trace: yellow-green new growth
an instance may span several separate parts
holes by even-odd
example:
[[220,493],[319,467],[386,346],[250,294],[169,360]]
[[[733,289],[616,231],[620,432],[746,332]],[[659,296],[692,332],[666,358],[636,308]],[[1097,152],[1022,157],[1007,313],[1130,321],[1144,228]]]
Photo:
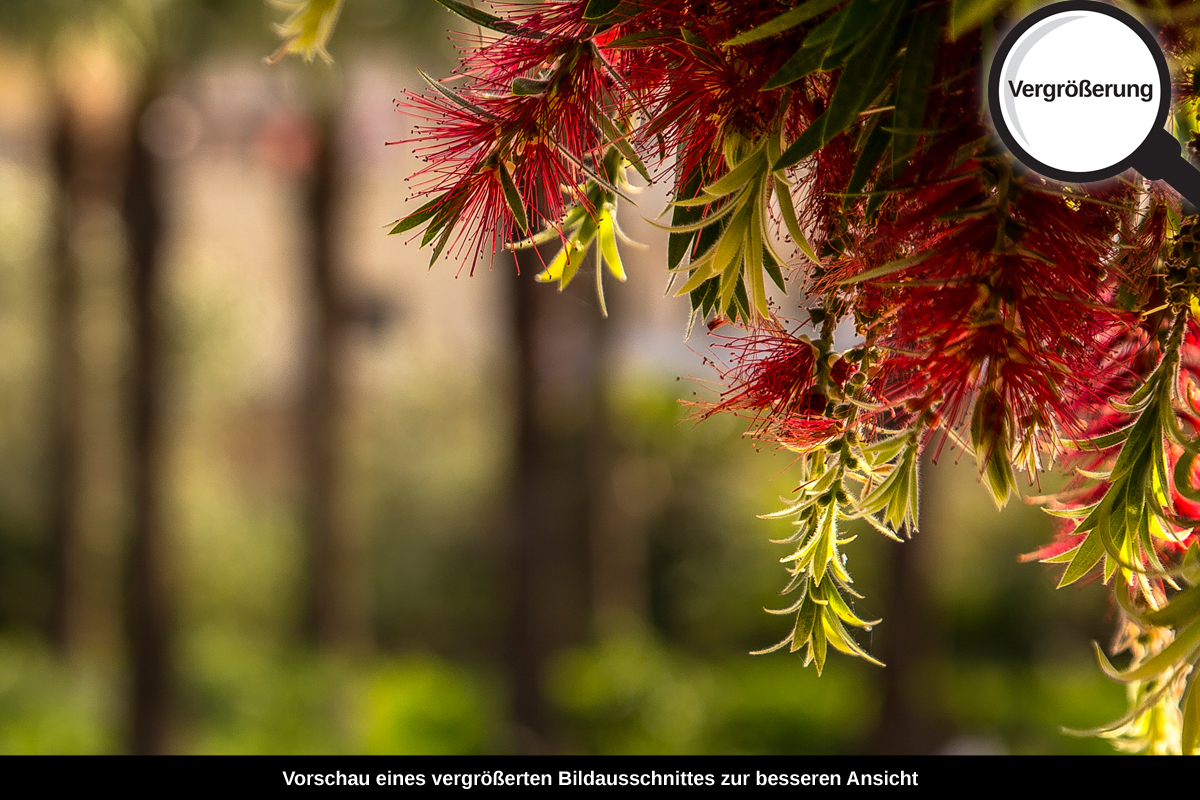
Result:
[[301,55],[306,62],[311,62],[316,55],[329,64],[333,60],[325,47],[339,16],[345,0],[271,0],[272,4],[284,8],[292,9],[292,13],[283,23],[275,26],[283,41],[277,50],[264,60],[269,64],[276,64],[292,53]]

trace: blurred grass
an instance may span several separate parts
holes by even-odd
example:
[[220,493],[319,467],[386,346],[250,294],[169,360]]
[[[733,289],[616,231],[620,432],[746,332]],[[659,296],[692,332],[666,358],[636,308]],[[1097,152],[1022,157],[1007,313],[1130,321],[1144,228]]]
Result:
[[308,651],[268,648],[212,631],[192,639],[183,663],[188,664],[185,682],[187,718],[193,721],[186,750],[195,753],[256,754],[364,753],[369,754],[467,754],[493,751],[500,711],[489,681],[478,671],[426,654],[354,659],[318,655]]
[[[795,656],[729,657],[716,661],[701,659],[647,638],[633,637],[573,651],[559,659],[550,682],[551,694],[568,719],[574,742],[582,752],[606,754],[831,754],[859,752],[880,710],[878,687],[871,666],[836,656],[820,678]],[[946,745],[946,752],[1038,753],[1047,754],[1107,754],[1113,749],[1102,740],[1064,735],[1062,725],[1090,726],[1118,717],[1124,710],[1123,691],[1088,662],[1046,662],[1032,665],[985,662],[930,664],[936,690],[928,702],[956,732]]]
[[0,754],[100,754],[116,751],[120,733],[115,717],[120,705],[120,697],[113,692],[115,673],[93,661],[69,666],[53,656],[39,638],[10,633],[0,638]]
[[872,685],[859,664],[841,663],[821,678],[802,667],[798,658],[753,658],[748,656],[709,661],[666,646],[650,637],[628,637],[565,654],[556,665],[550,681],[551,695],[570,721],[576,743],[584,752],[604,754],[699,753],[834,753],[847,751],[865,732],[877,706]]
[[[503,694],[492,670],[421,653],[352,660],[268,647],[211,630],[193,637],[184,649],[181,704],[190,723],[177,744],[183,752],[225,754],[482,754],[504,750]],[[869,733],[880,706],[871,668],[848,659],[835,659],[821,678],[788,656],[701,658],[647,636],[631,636],[561,654],[548,679],[549,694],[565,721],[571,750],[600,754],[826,754],[854,752]],[[947,749],[986,745],[990,752],[1085,754],[1112,753],[1106,741],[1062,735],[1060,725],[1090,726],[1117,716],[1124,710],[1123,692],[1087,662],[1022,665],[959,662],[930,665],[940,690],[932,700],[959,731]],[[90,665],[68,666],[55,659],[36,638],[7,636],[0,640],[0,754],[116,753],[121,741],[119,672]]]

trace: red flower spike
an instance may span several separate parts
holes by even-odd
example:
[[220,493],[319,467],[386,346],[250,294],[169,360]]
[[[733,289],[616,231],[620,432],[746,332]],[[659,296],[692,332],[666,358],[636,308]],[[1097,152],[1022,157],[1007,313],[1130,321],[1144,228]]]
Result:
[[729,338],[721,347],[732,352],[734,365],[722,376],[731,385],[722,395],[720,401],[703,411],[702,419],[724,411],[749,414],[756,419],[775,418],[782,419],[797,415],[822,414],[827,400],[822,395],[812,393],[816,372],[816,348],[807,337],[797,336],[777,327],[755,330],[743,338]]

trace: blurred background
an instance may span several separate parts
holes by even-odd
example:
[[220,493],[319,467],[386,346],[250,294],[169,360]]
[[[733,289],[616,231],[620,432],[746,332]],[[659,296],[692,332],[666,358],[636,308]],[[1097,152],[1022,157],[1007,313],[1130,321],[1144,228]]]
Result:
[[785,522],[758,520],[793,489],[789,455],[756,448],[739,419],[690,420],[682,401],[714,396],[719,339],[699,330],[686,340],[687,301],[664,296],[663,235],[641,218],[657,216],[665,195],[651,186],[623,224],[648,250],[629,254],[629,283],[607,285],[610,318],[601,320],[590,279],[582,278],[561,295],[499,256],[491,268],[429,259],[386,225],[406,213],[407,179],[419,166],[403,140],[416,122],[392,104],[406,88],[421,89],[416,67],[447,75],[456,56],[446,28],[465,26],[430,0],[350,0],[330,48],[337,63],[262,65],[284,13],[251,0],[0,0],[0,753],[955,753],[1108,752],[1106,743],[1061,735],[1060,726],[1091,727],[1124,712],[1123,689],[1100,676],[1086,643],[1109,638],[1110,615],[1097,585],[1056,592],[1048,570],[1015,561],[1051,536],[1047,517],[1019,502],[997,515],[967,460],[949,448],[924,477],[920,537],[900,546],[868,530],[848,549],[865,617],[883,617],[866,642],[887,670],[835,655],[820,678],[794,655],[749,656],[786,635],[791,620],[762,612],[783,606]]

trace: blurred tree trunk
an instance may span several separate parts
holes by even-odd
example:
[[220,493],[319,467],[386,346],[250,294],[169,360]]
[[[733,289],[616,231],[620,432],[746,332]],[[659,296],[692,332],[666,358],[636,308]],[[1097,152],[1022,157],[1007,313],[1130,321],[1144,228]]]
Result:
[[615,346],[621,328],[627,324],[625,286],[610,280],[606,292],[609,317],[598,325],[596,352],[599,371],[593,387],[594,394],[590,432],[591,485],[590,489],[589,566],[592,631],[601,638],[645,631],[649,625],[649,588],[646,517],[630,511],[629,504],[620,502],[617,470],[621,469],[623,447],[614,428],[613,411],[608,402],[608,372],[613,366]]
[[507,653],[512,715],[516,730],[512,749],[522,752],[550,752],[560,748],[544,692],[546,669],[555,652],[582,640],[588,625],[587,555],[592,468],[590,427],[599,379],[600,316],[588,292],[594,291],[582,275],[562,294],[533,280],[541,266],[536,253],[529,251],[518,255],[520,274],[511,275],[511,319],[516,347],[515,431],[516,445],[509,506],[511,611]]
[[51,641],[60,654],[69,655],[77,648],[80,632],[80,549],[82,474],[82,380],[79,344],[79,273],[72,249],[72,238],[81,203],[83,155],[73,107],[61,93],[56,93],[51,148],[56,185],[55,236],[52,264],[51,315],[51,418],[49,481],[47,496],[52,585],[49,631]]
[[131,660],[133,687],[131,749],[138,754],[165,753],[168,743],[172,701],[171,649],[173,644],[172,605],[165,574],[167,560],[163,511],[165,462],[164,453],[162,401],[164,385],[163,353],[161,241],[163,229],[158,164],[140,135],[138,122],[156,94],[150,89],[143,98],[129,131],[129,149],[125,175],[123,212],[131,270],[132,456],[133,528],[129,545],[129,588],[128,623],[132,649]]
[[890,558],[888,565],[889,585],[885,598],[883,622],[877,629],[882,640],[879,657],[887,666],[878,672],[883,688],[882,710],[868,745],[868,752],[883,755],[920,755],[933,753],[946,738],[948,730],[930,701],[936,699],[936,687],[931,684],[933,676],[929,668],[943,651],[943,638],[932,603],[928,571],[944,521],[944,513],[940,507],[946,495],[946,464],[940,471],[927,452],[921,461],[920,529],[905,543],[887,548]]
[[336,144],[336,113],[327,108],[317,115],[316,151],[307,197],[307,226],[311,233],[309,268],[313,302],[303,420],[306,522],[308,541],[308,563],[305,629],[312,644],[326,648],[367,645],[370,635],[364,581],[357,568],[357,553],[349,538],[342,505],[344,472],[342,446],[346,407],[346,360],[348,353],[345,289],[338,265],[336,228],[340,188]]

